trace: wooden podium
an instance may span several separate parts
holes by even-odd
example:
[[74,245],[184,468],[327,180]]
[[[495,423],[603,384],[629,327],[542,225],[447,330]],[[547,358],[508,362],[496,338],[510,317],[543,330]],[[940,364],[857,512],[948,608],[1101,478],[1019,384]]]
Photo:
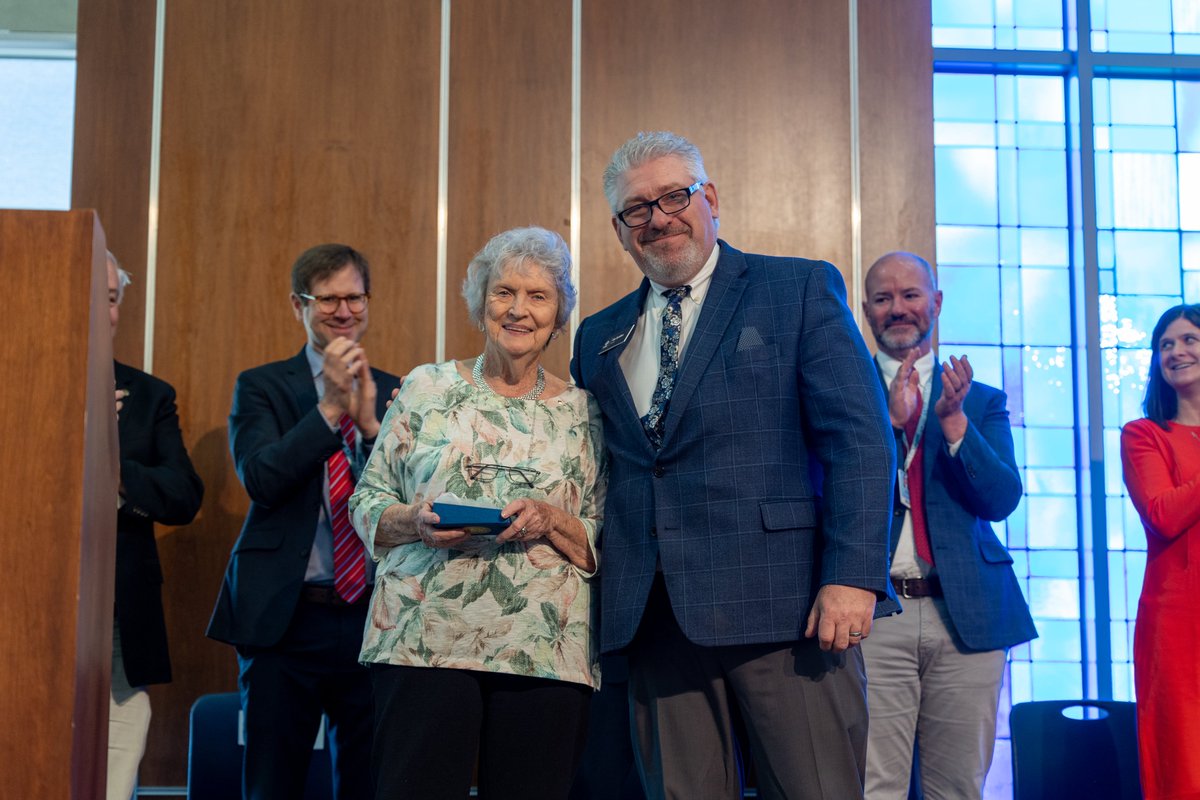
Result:
[[4,331],[0,336],[0,357],[4,378],[0,396],[0,416],[7,428],[0,454],[0,566],[5,571],[3,612],[0,616],[0,751],[4,756],[4,797],[102,799],[105,793],[115,551],[116,503],[119,474],[104,235],[94,210],[68,212],[0,211],[0,261],[6,278]]

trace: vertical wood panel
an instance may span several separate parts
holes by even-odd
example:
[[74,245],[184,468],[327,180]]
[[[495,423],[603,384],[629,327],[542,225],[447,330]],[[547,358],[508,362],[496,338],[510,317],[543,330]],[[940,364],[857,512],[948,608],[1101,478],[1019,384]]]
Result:
[[[864,272],[877,257],[894,250],[910,250],[934,262],[934,204],[931,11],[927,0],[859,0],[860,126],[862,193],[862,251]],[[851,295],[861,296],[862,286],[855,287]]]
[[[516,226],[537,225],[553,230],[569,240],[571,129],[571,6],[559,0],[484,0],[454,4],[452,14],[450,107],[446,354],[453,359],[476,355],[482,347],[482,334],[469,322],[460,290],[470,258],[494,234]],[[569,347],[565,335],[552,345],[545,360],[546,367],[565,379]]]
[[429,301],[436,250],[436,141],[439,16],[436,2],[392,4],[295,0],[285,10],[268,0],[176,0],[169,4],[166,26],[155,371],[178,389],[185,438],[206,487],[205,504],[195,524],[160,534],[167,618],[176,670],[173,684],[154,688],[155,717],[143,771],[144,784],[183,784],[188,706],[200,693],[234,689],[234,649],[205,639],[203,634],[230,550],[248,503],[228,455],[226,423],[235,376],[244,369],[295,354],[305,340],[288,302],[290,266],[302,249],[328,240],[348,243],[366,254],[372,265],[371,325],[365,343],[372,365],[402,374],[434,356],[435,309]]
[[145,309],[147,217],[155,29],[155,3],[120,0],[84,0],[79,3],[78,24],[75,128],[72,191],[72,208],[95,208],[104,226],[109,247],[135,279],[122,304],[122,325],[113,343],[116,359],[137,366],[142,364]]
[[760,0],[743,3],[677,0],[649,4],[632,0],[584,3],[582,274],[584,313],[597,310],[635,287],[642,274],[620,248],[610,225],[611,212],[603,198],[601,172],[614,149],[639,130],[671,129],[699,145],[720,198],[721,236],[740,249],[827,259],[846,270],[850,256],[849,195],[848,22],[845,4],[823,0]]
[[0,392],[0,415],[21,425],[21,434],[0,452],[0,504],[6,519],[0,534],[0,558],[7,566],[4,614],[0,616],[0,694],[5,698],[0,747],[4,760],[3,796],[18,798],[91,798],[103,795],[112,627],[113,582],[111,565],[115,563],[117,472],[117,440],[103,233],[92,212],[0,211],[0,255],[10,292],[24,301],[10,314],[11,327],[0,343],[0,358],[16,378],[17,391]]

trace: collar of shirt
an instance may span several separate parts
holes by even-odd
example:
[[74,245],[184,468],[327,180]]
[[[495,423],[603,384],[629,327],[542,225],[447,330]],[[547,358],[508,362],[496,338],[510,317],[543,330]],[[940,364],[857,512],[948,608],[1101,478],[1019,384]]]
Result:
[[[699,271],[688,284],[691,288],[688,295],[683,299],[683,304],[691,304],[697,307],[701,305],[709,287],[719,258],[720,246],[715,244],[705,263]],[[663,296],[664,292],[672,288],[649,280],[651,289],[648,293],[644,313],[661,311],[667,304],[667,298]]]
[[[921,392],[923,397],[928,397],[931,384],[934,361],[934,355],[932,350],[916,359],[914,367],[917,371],[920,379]],[[889,390],[902,362],[879,350],[876,354],[876,359],[886,384]]]

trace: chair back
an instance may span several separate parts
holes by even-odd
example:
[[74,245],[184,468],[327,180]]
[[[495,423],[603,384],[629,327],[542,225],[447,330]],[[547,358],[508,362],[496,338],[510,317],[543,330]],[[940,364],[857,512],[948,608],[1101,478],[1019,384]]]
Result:
[[[187,800],[225,800],[241,797],[241,780],[244,748],[242,730],[240,694],[234,692],[203,695],[193,704],[190,716]],[[304,800],[333,800],[332,771],[329,750],[322,740],[310,760]]]
[[[1135,704],[1131,702],[1092,700],[1024,702],[1013,706],[1010,717],[1014,790],[1014,800],[1061,800],[1065,798],[1087,798],[1091,800],[1138,800],[1142,798],[1138,762]],[[1064,715],[1074,709],[1071,716]]]

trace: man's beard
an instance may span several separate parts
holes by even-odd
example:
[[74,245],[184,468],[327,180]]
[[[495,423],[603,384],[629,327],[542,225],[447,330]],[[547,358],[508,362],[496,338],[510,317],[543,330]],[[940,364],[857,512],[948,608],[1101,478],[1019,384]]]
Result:
[[923,342],[929,336],[930,330],[922,330],[916,323],[909,323],[912,329],[912,333],[908,335],[891,328],[886,328],[877,335],[877,339],[890,351],[897,352],[907,351]]
[[689,238],[684,246],[670,255],[661,254],[650,247],[643,246],[638,264],[644,274],[655,282],[665,286],[679,285],[693,277],[703,265],[705,257],[699,242]]

